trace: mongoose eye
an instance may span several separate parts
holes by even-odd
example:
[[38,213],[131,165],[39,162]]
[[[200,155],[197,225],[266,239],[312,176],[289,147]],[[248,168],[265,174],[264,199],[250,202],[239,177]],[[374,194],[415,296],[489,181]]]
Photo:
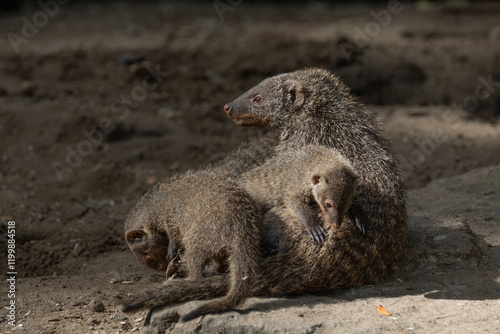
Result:
[[145,256],[145,258],[144,258],[146,263],[152,265],[153,265],[157,262],[150,256]]
[[261,95],[257,95],[253,98],[252,103],[257,104],[261,102],[262,101],[262,97]]
[[333,206],[331,202],[327,200],[325,202],[325,206],[328,208],[332,208]]

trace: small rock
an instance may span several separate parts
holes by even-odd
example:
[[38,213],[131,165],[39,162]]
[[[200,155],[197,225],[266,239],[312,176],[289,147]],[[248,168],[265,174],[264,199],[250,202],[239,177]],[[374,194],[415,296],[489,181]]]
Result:
[[151,322],[143,327],[143,333],[160,333],[169,332],[175,325],[181,319],[178,313],[174,311],[174,312],[166,310],[153,313],[151,318]]
[[448,237],[445,235],[440,235],[435,237],[434,236],[434,241],[441,241],[446,239]]
[[94,312],[103,312],[105,309],[105,307],[101,299],[96,299],[91,302],[91,307]]
[[73,253],[75,256],[79,256],[83,251],[83,249],[81,245],[79,244],[81,243],[76,243],[73,248]]
[[148,185],[152,185],[157,182],[158,178],[157,180],[157,177],[153,176],[149,177],[148,177],[146,181],[147,186]]
[[79,306],[84,306],[88,304],[85,301],[81,300],[79,301],[77,301],[72,304],[72,306],[78,307]]
[[13,327],[11,331],[14,332],[25,332],[27,331],[23,325],[21,324],[18,325],[14,327]]

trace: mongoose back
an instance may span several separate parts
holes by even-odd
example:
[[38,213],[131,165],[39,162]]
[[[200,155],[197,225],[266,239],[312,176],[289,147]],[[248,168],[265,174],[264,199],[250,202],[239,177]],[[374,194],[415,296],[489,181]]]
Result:
[[[251,284],[255,284],[255,278],[261,255],[260,246],[262,217],[256,204],[239,185],[214,173],[208,171],[190,172],[177,176],[160,183],[150,190],[137,204],[127,217],[125,235],[131,249],[136,257],[142,260],[145,256],[142,252],[149,247],[157,253],[161,247],[154,242],[164,242],[167,247],[171,241],[182,243],[184,250],[182,260],[187,268],[188,280],[202,279],[204,265],[225,251],[229,254],[228,263],[231,277],[230,288],[224,297],[207,303],[186,315],[185,320],[204,314],[227,311],[240,303],[249,293]],[[171,254],[167,255],[166,263],[173,259]],[[164,239],[157,239],[160,234]],[[127,312],[127,307],[122,308]]]
[[249,142],[242,143],[235,149],[230,152],[221,160],[207,167],[209,169],[215,172],[233,179],[240,179],[241,174],[263,163],[268,159],[273,157],[275,154],[274,149],[279,143],[279,135],[273,132],[269,132],[262,136]]
[[333,149],[316,145],[308,145],[298,150],[290,150],[268,160],[263,164],[241,175],[239,183],[255,201],[259,205],[267,211],[273,207],[284,205],[297,216],[311,237],[318,243],[323,242],[325,234],[323,228],[317,219],[310,204],[314,199],[323,213],[327,222],[335,228],[340,228],[342,221],[350,206],[354,195],[357,177],[356,173],[348,161]]
[[[389,144],[380,131],[373,115],[349,93],[348,89],[336,76],[325,70],[317,69],[308,69],[278,75],[265,80],[224,107],[225,112],[239,125],[253,125],[266,127],[281,137],[275,151],[277,155],[288,150],[314,144],[336,149],[349,161],[359,175],[356,191],[357,201],[370,224],[364,235],[359,232],[355,224],[344,224],[337,230],[329,229],[324,243],[320,245],[311,242],[295,215],[276,207],[266,214],[265,225],[281,237],[279,252],[262,259],[258,276],[251,292],[251,296],[279,296],[330,291],[357,286],[363,283],[374,283],[385,277],[393,266],[401,257],[407,242],[406,190],[400,170],[389,148]],[[229,282],[227,273],[194,281],[172,280],[159,291],[152,291],[135,299],[136,308],[161,306],[196,299],[212,298],[227,293]]]

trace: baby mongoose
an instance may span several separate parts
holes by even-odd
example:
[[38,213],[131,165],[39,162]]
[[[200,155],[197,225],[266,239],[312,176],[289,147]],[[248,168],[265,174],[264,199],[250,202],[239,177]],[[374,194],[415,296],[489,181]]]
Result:
[[[257,203],[267,211],[275,206],[285,205],[289,209],[297,216],[309,234],[316,242],[320,243],[324,242],[325,232],[316,218],[315,213],[310,204],[314,199],[328,222],[336,229],[340,228],[342,222],[351,204],[355,191],[357,175],[348,161],[332,149],[316,145],[308,145],[298,150],[292,150],[283,153],[255,168],[241,175],[240,184]],[[360,226],[361,231],[365,230]]]
[[[256,204],[240,186],[218,174],[207,171],[189,172],[160,183],[144,195],[127,217],[125,225],[126,229],[125,236],[131,250],[137,258],[154,268],[159,263],[167,264],[176,256],[168,252],[168,244],[180,241],[184,250],[182,260],[187,268],[188,280],[202,279],[205,264],[225,252],[229,253],[228,261],[231,278],[230,288],[224,297],[210,302],[194,310],[183,318],[187,320],[203,314],[227,311],[240,303],[247,295],[254,280],[261,255],[260,251],[261,225],[262,217]],[[124,311],[133,310],[137,303],[122,307]],[[161,244],[166,246],[161,249]]]
[[[171,277],[174,273],[177,277],[185,276],[185,266],[179,266],[179,258],[178,253],[183,252],[182,241],[179,236],[171,232],[176,229],[172,227],[169,229],[168,233],[164,230],[157,231],[152,238],[141,239],[143,232],[139,230],[131,234],[127,240],[134,255],[147,266],[158,271],[165,273],[167,278]],[[274,149],[278,142],[278,136],[273,133],[268,133],[263,136],[255,140],[240,145],[221,160],[213,164],[205,169],[218,174],[222,177],[234,178],[239,178],[242,173],[260,164],[273,155]],[[226,267],[222,257],[215,257],[209,266],[214,270],[220,273],[224,272]],[[136,222],[131,220],[127,220],[125,226],[125,231],[132,230],[136,227]],[[134,240],[143,240],[140,242],[134,242]],[[179,268],[183,269],[180,271],[176,270]]]
[[[375,283],[385,277],[402,255],[407,244],[406,188],[397,162],[389,148],[389,143],[380,130],[374,116],[349,93],[349,89],[332,73],[321,69],[308,69],[274,76],[263,81],[224,107],[227,114],[239,125],[255,125],[268,128],[270,132],[279,136],[279,142],[273,150],[276,155],[311,144],[324,146],[338,151],[351,163],[359,177],[356,188],[356,202],[369,222],[365,235],[361,234],[355,224],[345,224],[338,230],[329,229],[322,245],[310,242],[296,216],[277,206],[265,214],[264,224],[267,235],[278,235],[280,240],[279,251],[261,259],[256,280],[257,284],[251,286],[250,296],[280,296],[322,292],[354,287],[364,283]],[[225,273],[193,281],[178,279],[171,280],[159,291],[153,290],[135,299],[136,309],[146,307],[150,308],[192,300],[212,298],[226,294],[230,283],[229,275]],[[346,219],[353,221],[353,217],[346,215]],[[320,210],[317,216],[322,219]]]

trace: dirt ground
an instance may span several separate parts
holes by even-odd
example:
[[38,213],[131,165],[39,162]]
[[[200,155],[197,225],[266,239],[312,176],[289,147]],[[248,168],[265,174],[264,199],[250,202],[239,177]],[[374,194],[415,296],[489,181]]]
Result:
[[[304,67],[320,66],[336,72],[352,87],[352,91],[377,114],[397,154],[411,190],[423,187],[433,180],[500,164],[500,5],[493,2],[442,6],[421,1],[395,9],[382,5],[339,6],[317,1],[291,6],[244,3],[217,11],[210,1],[197,3],[155,2],[72,2],[46,10],[33,1],[25,3],[17,12],[0,12],[0,232],[6,236],[9,221],[15,221],[16,323],[35,333],[109,333],[138,331],[144,315],[129,316],[118,311],[121,299],[152,282],[161,282],[162,277],[138,263],[130,254],[123,238],[123,218],[150,185],[168,175],[216,161],[240,143],[262,135],[263,129],[238,127],[223,113],[222,106],[267,76]],[[2,252],[1,271],[7,273],[7,237],[0,238]],[[11,332],[5,308],[0,309],[0,332]],[[2,283],[1,307],[9,305],[8,285]],[[381,315],[365,314],[367,322]],[[98,312],[100,300],[105,306],[104,312]],[[497,215],[492,224],[500,224]],[[340,326],[338,332],[348,331]]]

